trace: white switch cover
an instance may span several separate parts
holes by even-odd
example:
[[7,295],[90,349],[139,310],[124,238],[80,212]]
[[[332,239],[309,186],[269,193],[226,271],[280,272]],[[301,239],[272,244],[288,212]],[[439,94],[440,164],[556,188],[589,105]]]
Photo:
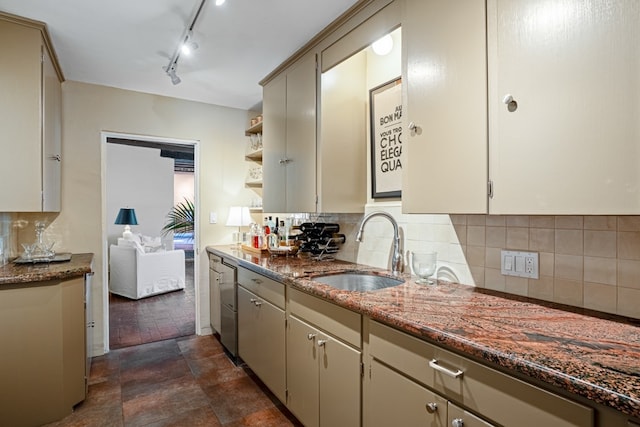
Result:
[[539,253],[502,250],[501,253],[501,274],[520,277],[538,279],[539,277]]
[[217,213],[215,212],[210,212],[209,219],[209,223],[212,224],[216,224],[217,222]]

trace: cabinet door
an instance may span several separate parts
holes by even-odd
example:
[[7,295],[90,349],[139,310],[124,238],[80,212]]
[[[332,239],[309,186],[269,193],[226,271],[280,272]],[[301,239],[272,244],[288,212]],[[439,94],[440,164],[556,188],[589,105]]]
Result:
[[210,324],[214,333],[221,333],[221,317],[220,294],[220,273],[216,270],[209,268],[209,290],[210,296],[209,300],[210,306]]
[[319,381],[318,362],[320,348],[316,345],[320,334],[319,330],[290,315],[287,328],[287,408],[307,427],[319,426]]
[[286,208],[286,212],[316,212],[316,101],[317,81],[316,58],[315,54],[309,54],[298,62],[292,70],[287,73],[286,132]]
[[61,203],[61,85],[48,50],[43,44],[42,49],[43,62],[42,67],[42,107],[43,111],[42,160],[43,175],[42,188],[43,193],[42,202],[42,210],[46,212],[59,212]]
[[286,208],[285,188],[286,184],[285,164],[281,162],[286,156],[286,124],[287,104],[286,99],[287,93],[286,76],[282,76],[266,84],[263,89],[263,212],[284,212]]
[[239,355],[280,401],[285,402],[285,315],[284,311],[252,293],[241,286],[238,286],[238,349]]
[[86,341],[87,331],[85,304],[86,288],[85,278],[82,277],[62,282],[60,285],[62,297],[63,356],[64,388],[64,399],[69,408],[84,400],[86,395],[88,374],[87,370],[87,345]]
[[2,67],[0,67],[0,139],[0,147],[5,155],[0,157],[0,212],[33,212],[42,210],[41,122],[41,33],[36,29],[13,23],[0,19],[0,53],[2,57]]
[[[640,54],[640,2],[633,0],[488,0],[488,13],[490,144],[490,176],[494,184],[494,195],[490,202],[490,213],[502,214],[640,214],[640,170],[637,165],[640,149],[640,74],[637,67]],[[517,104],[505,105],[504,100],[509,94]]]
[[339,426],[344,427],[357,427],[361,425],[361,352],[329,336],[320,334],[316,343],[321,350],[319,355],[320,427],[327,427]]
[[373,358],[369,367],[369,378],[366,383],[364,407],[365,416],[364,427],[385,427],[394,425],[406,427],[421,426],[443,427],[447,426],[447,401],[443,398],[404,376],[394,371]]
[[[487,213],[487,163],[487,83],[486,60],[486,17],[484,0],[462,0],[453,2],[448,0],[406,0],[402,23],[403,63],[403,96],[406,110],[403,115],[405,149],[402,194],[403,213]],[[418,127],[413,131],[409,130],[411,122]]]

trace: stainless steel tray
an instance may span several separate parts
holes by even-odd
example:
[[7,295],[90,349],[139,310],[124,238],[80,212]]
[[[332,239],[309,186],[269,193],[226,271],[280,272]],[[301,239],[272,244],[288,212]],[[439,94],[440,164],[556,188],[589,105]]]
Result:
[[17,264],[33,264],[40,263],[61,262],[70,261],[72,253],[57,253],[51,258],[34,258],[26,259],[22,257],[16,258],[13,262]]

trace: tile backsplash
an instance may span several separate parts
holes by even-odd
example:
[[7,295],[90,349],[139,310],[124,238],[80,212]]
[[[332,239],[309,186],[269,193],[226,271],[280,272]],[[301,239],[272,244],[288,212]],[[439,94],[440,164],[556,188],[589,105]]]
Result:
[[[406,261],[411,251],[438,250],[439,277],[477,286],[519,295],[636,318],[640,318],[640,216],[538,216],[454,215],[409,215],[401,213],[401,206],[394,204],[383,205],[376,203],[367,206],[366,212],[383,209],[393,215],[402,230]],[[340,258],[389,269],[392,232],[391,225],[385,220],[373,220],[367,224],[362,244],[355,243],[356,226],[363,215],[340,215],[340,222],[348,233],[347,243],[340,252]],[[502,275],[500,269],[500,252],[503,249],[539,252],[540,279],[529,279]]]

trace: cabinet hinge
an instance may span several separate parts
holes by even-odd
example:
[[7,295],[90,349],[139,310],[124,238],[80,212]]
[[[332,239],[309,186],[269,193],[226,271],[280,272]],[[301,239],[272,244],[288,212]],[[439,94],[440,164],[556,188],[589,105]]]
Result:
[[316,193],[315,200],[315,204],[317,207],[319,199],[319,198],[317,194]]
[[487,184],[487,188],[488,196],[489,198],[493,198],[493,183],[490,179]]
[[364,363],[361,362],[360,364],[361,370],[361,377],[364,377],[365,372],[365,368]]

